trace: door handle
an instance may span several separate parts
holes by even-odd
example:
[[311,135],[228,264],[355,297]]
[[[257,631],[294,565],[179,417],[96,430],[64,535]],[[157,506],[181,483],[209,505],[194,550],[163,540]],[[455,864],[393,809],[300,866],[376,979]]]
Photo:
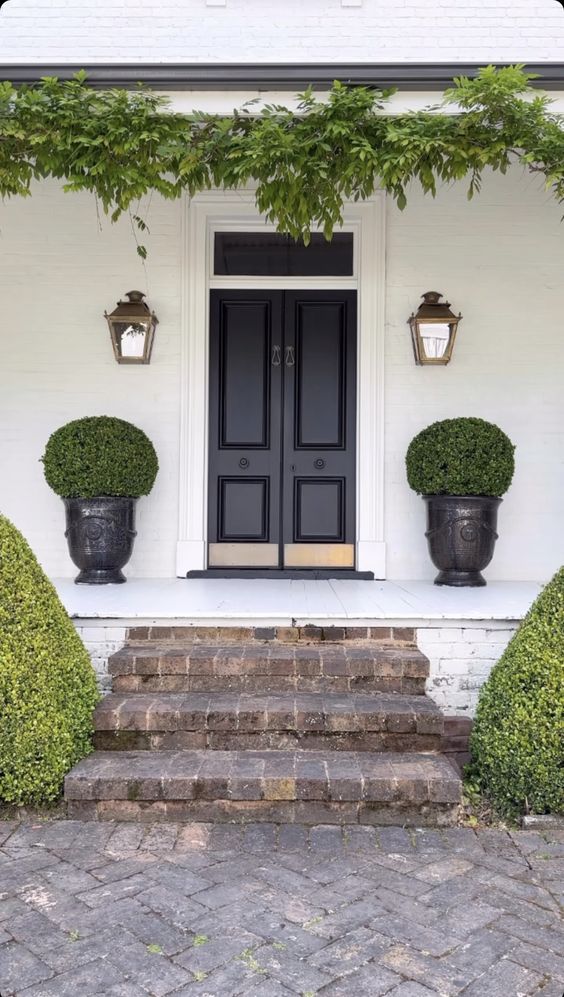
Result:
[[285,362],[286,366],[291,367],[295,365],[295,351],[293,346],[287,346],[285,352]]
[[281,366],[281,348],[278,344],[272,347],[272,351],[271,360],[272,366]]

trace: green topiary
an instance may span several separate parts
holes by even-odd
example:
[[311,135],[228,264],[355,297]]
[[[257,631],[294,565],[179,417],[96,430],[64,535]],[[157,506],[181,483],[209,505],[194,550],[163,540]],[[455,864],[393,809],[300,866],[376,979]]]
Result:
[[60,792],[64,775],[76,761],[89,752],[92,727],[92,712],[99,696],[94,672],[87,653],[55,590],[44,574],[29,546],[17,529],[4,517],[0,515],[0,799],[12,804],[43,803],[56,799]]
[[92,498],[102,496],[137,498],[150,492],[158,470],[158,459],[153,445],[144,432],[130,423],[114,417],[101,416],[83,418],[69,423],[54,432],[48,441],[43,459],[45,476],[48,484],[60,496],[66,498]]
[[481,691],[471,740],[472,774],[483,791],[503,814],[514,815],[526,811],[564,813],[564,568],[562,568],[540,594]]
[[435,422],[422,431],[412,440],[406,455],[407,476],[410,487],[419,494],[428,495],[494,496],[501,497],[510,486],[514,472],[514,446],[506,435],[499,427],[482,419],[462,417]]

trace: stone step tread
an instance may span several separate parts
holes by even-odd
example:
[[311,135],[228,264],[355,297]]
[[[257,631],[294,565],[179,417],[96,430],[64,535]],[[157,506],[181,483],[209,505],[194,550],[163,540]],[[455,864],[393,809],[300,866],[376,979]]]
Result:
[[428,677],[429,661],[416,647],[394,647],[369,642],[341,644],[329,643],[307,645],[289,644],[220,644],[203,642],[162,645],[129,644],[110,656],[108,667],[111,675],[120,676],[128,674],[199,675],[215,674],[224,676],[258,674],[289,675],[296,674],[336,676],[345,675],[388,674],[392,676]]
[[78,763],[65,778],[65,796],[67,800],[128,800],[132,802],[178,800],[294,800],[458,804],[461,798],[461,779],[446,757],[432,753],[387,753],[312,751],[229,751],[183,750],[167,751],[95,752]]
[[422,656],[422,652],[416,646],[401,646],[391,643],[365,641],[305,643],[275,643],[271,642],[257,643],[239,643],[214,641],[182,642],[178,641],[174,643],[154,642],[127,643],[116,653],[128,656],[181,656],[186,655],[205,656],[210,653],[246,657],[292,657],[296,655],[306,658],[330,653],[354,657],[390,655],[403,657]]
[[444,724],[441,710],[432,700],[422,695],[411,696],[392,693],[322,692],[245,693],[220,691],[187,693],[114,693],[105,697],[96,708],[94,719],[96,730],[130,731],[211,730],[255,732],[269,730],[291,730],[331,732],[376,731],[433,734],[442,734]]

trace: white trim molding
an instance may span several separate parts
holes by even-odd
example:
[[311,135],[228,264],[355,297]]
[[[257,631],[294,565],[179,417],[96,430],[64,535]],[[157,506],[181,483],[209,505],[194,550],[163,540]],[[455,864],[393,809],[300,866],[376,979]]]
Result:
[[384,331],[385,259],[385,194],[379,191],[364,202],[345,204],[343,230],[354,233],[354,273],[349,278],[213,278],[213,233],[218,230],[274,230],[257,212],[253,190],[206,192],[185,203],[182,273],[181,401],[179,522],[177,552],[177,575],[182,578],[190,570],[203,570],[206,566],[207,522],[207,473],[209,290],[214,287],[244,288],[279,287],[284,289],[332,287],[358,289],[357,516],[357,540],[356,563],[358,570],[373,571],[376,578],[385,578],[384,505]]

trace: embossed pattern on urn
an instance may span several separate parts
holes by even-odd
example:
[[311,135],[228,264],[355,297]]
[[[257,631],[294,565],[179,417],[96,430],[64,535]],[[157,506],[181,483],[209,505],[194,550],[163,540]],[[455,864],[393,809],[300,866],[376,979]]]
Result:
[[486,582],[481,573],[488,565],[492,559],[497,538],[497,514],[501,499],[496,497],[479,496],[423,495],[427,508],[427,527],[426,534],[430,556],[433,563],[440,570],[435,579],[436,585],[463,586],[485,586]]
[[126,582],[122,569],[130,559],[136,534],[135,527],[135,516],[136,498],[102,497],[89,499],[69,498],[64,499],[66,515],[66,535],[71,558],[80,571],[75,580],[79,584],[118,584]]

